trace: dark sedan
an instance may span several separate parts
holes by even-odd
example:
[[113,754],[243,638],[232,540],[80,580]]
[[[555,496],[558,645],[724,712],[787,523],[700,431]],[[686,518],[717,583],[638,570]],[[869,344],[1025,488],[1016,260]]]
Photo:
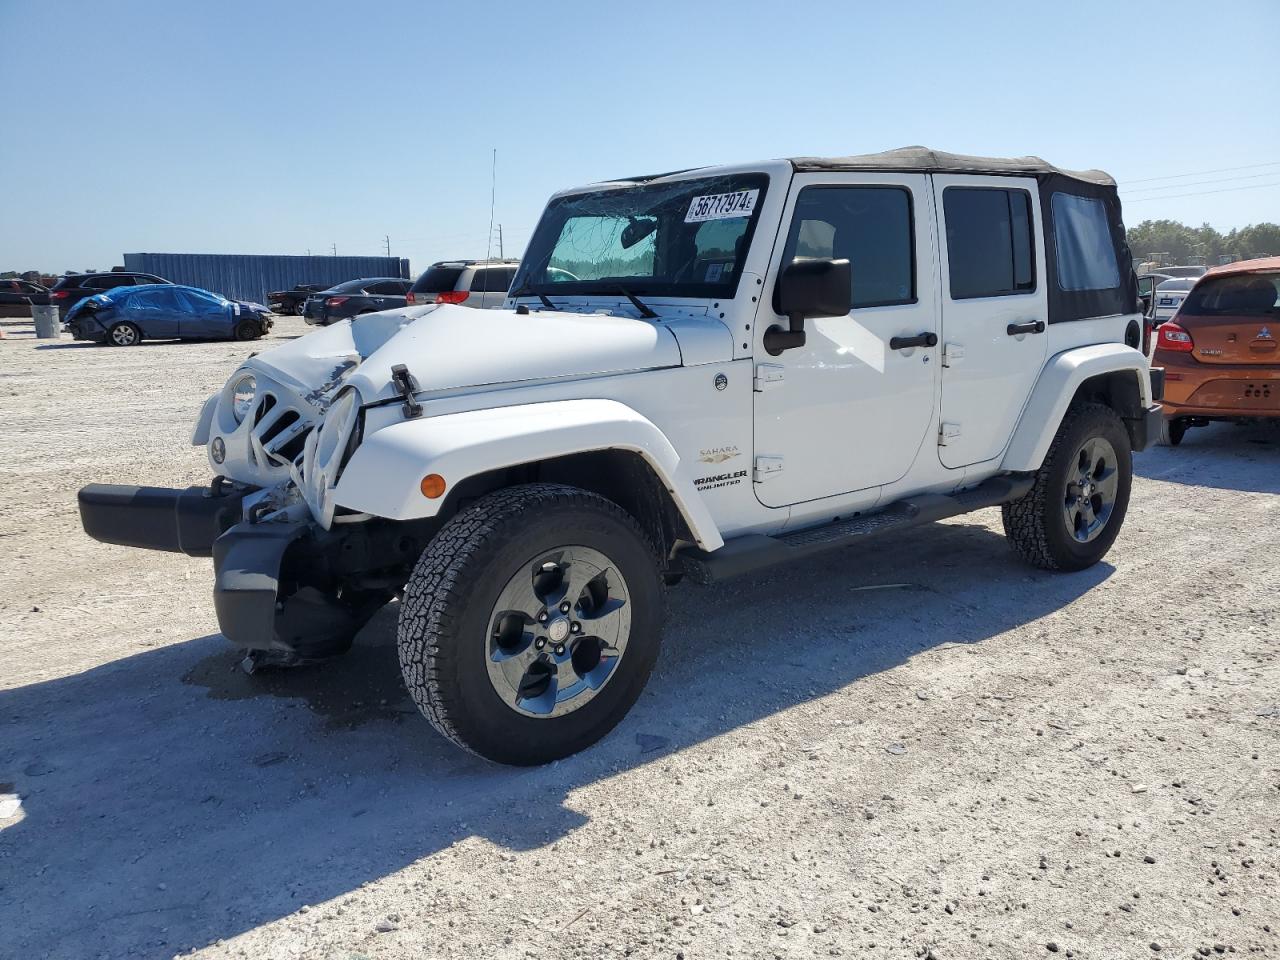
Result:
[[273,321],[265,305],[239,301],[230,301],[214,293],[191,286],[164,284],[115,288],[81,301],[67,313],[66,328],[78,340],[89,340],[113,346],[134,346],[146,339],[222,339],[253,340],[263,336],[271,329]]
[[58,307],[60,318],[65,322],[71,308],[82,300],[115,288],[153,284],[170,284],[168,280],[149,274],[133,272],[114,271],[103,273],[69,274],[61,278],[55,283],[50,292],[51,302]]
[[308,297],[302,314],[307,324],[324,325],[355,316],[406,306],[406,296],[413,285],[413,281],[399,278],[367,278],[343,283]]
[[11,318],[23,317],[28,319],[31,315],[30,308],[32,304],[46,305],[50,302],[48,289],[36,283],[20,279],[2,279],[0,283],[0,317]]

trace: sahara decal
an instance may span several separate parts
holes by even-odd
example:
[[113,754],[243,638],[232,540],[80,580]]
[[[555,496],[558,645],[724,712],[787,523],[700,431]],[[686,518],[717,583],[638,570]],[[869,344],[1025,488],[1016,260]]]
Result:
[[726,445],[699,450],[699,462],[711,464],[718,464],[734,458],[740,455],[740,450],[734,445]]

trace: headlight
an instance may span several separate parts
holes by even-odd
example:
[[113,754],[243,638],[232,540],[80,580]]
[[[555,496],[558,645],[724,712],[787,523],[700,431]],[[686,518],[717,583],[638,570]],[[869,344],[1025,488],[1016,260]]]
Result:
[[233,387],[232,396],[232,407],[233,415],[237,423],[241,423],[253,407],[256,397],[256,378],[252,375],[247,375],[237,380]]

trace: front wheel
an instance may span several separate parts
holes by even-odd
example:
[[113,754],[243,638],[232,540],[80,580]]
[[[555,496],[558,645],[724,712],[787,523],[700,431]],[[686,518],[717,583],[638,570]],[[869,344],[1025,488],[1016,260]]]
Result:
[[1187,428],[1186,422],[1182,419],[1165,417],[1161,421],[1160,433],[1158,439],[1159,444],[1165,446],[1177,446],[1182,442]]
[[243,342],[251,341],[259,338],[263,336],[265,331],[260,323],[252,320],[242,320],[236,325],[234,333],[236,339]]
[[141,329],[131,322],[120,322],[111,327],[107,336],[108,344],[119,347],[134,346],[140,343],[142,339]]
[[1071,407],[1064,419],[1028,494],[1002,507],[1003,527],[1012,546],[1024,560],[1042,569],[1073,571],[1082,570],[1100,561],[1114,542],[1126,514],[1132,482],[1132,454],[1129,436],[1119,416],[1108,406],[1092,403]]
[[534,483],[490,493],[449,521],[426,548],[407,584],[399,620],[398,649],[406,685],[423,714],[445,736],[466,749],[497,762],[531,766],[565,757],[595,743],[618,723],[638,698],[657,659],[665,611],[656,552],[634,519],[609,500],[575,487]]

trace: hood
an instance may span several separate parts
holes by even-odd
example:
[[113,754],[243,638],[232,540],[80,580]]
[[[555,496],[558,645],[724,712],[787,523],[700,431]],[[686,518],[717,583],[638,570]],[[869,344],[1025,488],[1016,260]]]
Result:
[[231,302],[237,309],[236,313],[266,313],[270,312],[268,307],[262,304],[250,301],[232,300]]
[[306,394],[344,379],[359,390],[364,403],[394,398],[398,394],[391,381],[391,367],[405,364],[421,391],[428,392],[511,383],[627,372],[679,366],[682,356],[674,334],[659,324],[620,316],[539,311],[520,316],[511,310],[485,310],[456,305],[431,305],[378,312],[337,323],[253,357],[245,366],[261,368]]

